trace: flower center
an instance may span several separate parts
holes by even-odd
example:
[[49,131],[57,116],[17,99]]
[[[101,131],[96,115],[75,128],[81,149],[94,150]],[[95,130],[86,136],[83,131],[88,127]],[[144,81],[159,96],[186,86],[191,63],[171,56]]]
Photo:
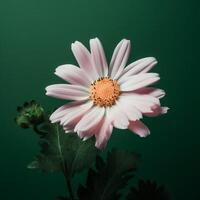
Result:
[[114,104],[120,94],[120,88],[116,80],[113,80],[108,77],[103,77],[93,82],[90,87],[90,97],[92,101],[93,99],[94,104],[95,104],[99,106],[105,106],[103,107],[111,106]]

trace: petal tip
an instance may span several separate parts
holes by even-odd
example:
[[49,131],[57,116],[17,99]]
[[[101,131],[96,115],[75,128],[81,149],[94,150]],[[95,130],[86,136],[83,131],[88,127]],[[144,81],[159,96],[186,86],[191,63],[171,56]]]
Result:
[[169,110],[171,109],[168,107],[163,107],[162,110],[162,114],[166,114],[168,111]]

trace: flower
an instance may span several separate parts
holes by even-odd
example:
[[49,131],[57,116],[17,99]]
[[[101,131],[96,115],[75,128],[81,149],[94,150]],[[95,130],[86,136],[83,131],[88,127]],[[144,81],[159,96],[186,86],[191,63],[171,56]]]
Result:
[[141,137],[145,137],[150,134],[149,130],[141,121],[143,115],[151,117],[157,116],[166,113],[169,108],[160,106],[160,99],[166,94],[163,90],[150,87],[146,87],[160,80],[158,73],[148,73],[158,61],[153,57],[147,57],[136,61],[126,66],[130,50],[130,41],[125,39],[121,40],[114,50],[109,67],[108,66],[102,45],[99,39],[95,38],[90,40],[90,53],[83,44],[77,41],[71,44],[71,49],[80,67],[69,64],[62,65],[56,68],[55,74],[70,84],[57,84],[46,87],[46,95],[65,100],[71,100],[73,101],[57,109],[50,117],[52,123],[60,122],[66,132],[72,131],[77,133],[84,141],[94,135],[96,138],[96,147],[101,149],[105,147],[112,133],[113,127],[121,129],[129,129]]

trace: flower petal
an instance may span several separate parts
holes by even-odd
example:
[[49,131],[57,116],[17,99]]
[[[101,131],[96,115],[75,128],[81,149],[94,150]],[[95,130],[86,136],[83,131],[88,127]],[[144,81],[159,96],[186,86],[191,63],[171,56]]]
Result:
[[87,76],[83,70],[76,66],[68,64],[64,64],[66,65],[62,65],[56,68],[55,74],[64,80],[72,84],[78,85],[82,85],[87,86],[91,83],[90,82]]
[[85,102],[81,101],[74,101],[76,102],[71,102],[60,107],[51,114],[50,119],[50,120],[52,123],[59,122],[62,118],[64,116],[72,110],[77,107],[83,104],[85,104]]
[[127,99],[123,101],[127,103],[128,103],[128,102],[132,104],[132,106],[136,107],[141,113],[145,113],[150,112],[148,113],[152,112],[152,107],[154,107],[156,105],[160,105],[160,103],[159,99],[149,95],[141,95],[133,93],[127,93],[129,94],[124,93],[126,94],[122,94],[123,99]]
[[161,98],[165,96],[165,92],[164,90],[151,87],[143,87],[145,88],[141,88],[139,89],[134,91],[134,93],[141,94],[141,95],[145,94],[146,95],[150,95],[160,99]]
[[99,39],[97,38],[93,38],[95,39],[91,39],[90,42],[91,55],[96,69],[98,73],[99,77],[103,77],[108,75],[108,67],[104,51],[101,43]]
[[120,85],[121,92],[122,91],[131,91],[139,89],[143,87],[145,87],[156,82],[160,79],[158,74],[156,73],[146,73],[142,74],[135,75],[128,77],[126,81]]
[[142,114],[133,104],[132,99],[124,98],[124,96],[121,96],[116,103],[120,108],[127,116],[129,120],[134,121],[138,120],[142,118]]
[[77,131],[78,136],[82,139],[83,137],[83,141],[84,141],[88,139],[97,133],[97,130],[100,130],[98,129],[97,128],[98,125],[94,125],[96,126],[92,127],[89,129],[85,131],[79,131],[81,130]]
[[75,132],[80,131],[85,131],[93,127],[98,124],[103,117],[105,113],[105,108],[103,107],[98,107],[97,106],[93,107],[88,113],[86,113],[76,126],[74,130]]
[[112,133],[113,127],[111,123],[110,122],[106,116],[101,122],[101,125],[97,134],[95,134],[96,140],[95,146],[100,149],[103,149],[106,145]]
[[110,64],[109,71],[109,76],[113,79],[117,79],[120,75],[124,68],[127,62],[129,56],[130,50],[130,41],[125,39],[123,39],[116,47],[113,54]]
[[[88,102],[82,105],[78,106],[69,112],[61,119],[60,124],[64,126],[73,126],[75,127],[77,123],[81,120],[84,115],[85,114],[90,110],[93,105],[94,104],[90,101],[88,101]],[[75,129],[74,132],[76,132]]]
[[87,49],[83,44],[77,41],[74,43],[72,43],[71,48],[74,55],[81,69],[83,69],[88,77],[90,81],[93,81],[99,78],[98,74],[95,68],[95,67],[92,62],[92,58],[89,51]]
[[128,125],[129,125],[129,121],[127,115],[123,112],[118,105],[113,105],[115,106],[109,107],[107,109],[107,116],[108,118],[112,123],[115,128],[122,129],[127,129]]
[[166,114],[169,109],[168,107],[162,107],[158,105],[156,105],[151,108],[152,112],[147,113],[149,112],[145,113],[144,114],[144,115],[150,117],[154,117],[164,114]]
[[85,87],[80,86],[76,85],[62,84],[54,84],[56,85],[51,85],[47,87],[46,88],[46,95],[61,99],[78,100],[85,100],[89,98],[89,96],[88,92]]
[[140,136],[141,137],[145,137],[149,135],[150,133],[149,129],[140,121],[138,120],[136,121],[131,121],[128,128],[136,134]]
[[130,64],[125,68],[121,74],[121,75],[118,81],[120,83],[124,82],[127,78],[127,77],[135,75],[140,73],[144,73],[149,71],[150,70],[157,64],[157,60],[153,57],[146,57],[148,58],[144,58],[136,61]]

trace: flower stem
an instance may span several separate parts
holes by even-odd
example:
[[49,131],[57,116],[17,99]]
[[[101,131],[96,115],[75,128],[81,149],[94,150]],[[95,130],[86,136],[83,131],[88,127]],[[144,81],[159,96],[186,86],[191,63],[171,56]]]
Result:
[[68,177],[64,174],[67,185],[70,197],[71,200],[74,200],[74,197],[71,184],[71,180],[68,178],[66,178]]
[[63,167],[62,171],[64,175],[67,185],[70,197],[71,200],[74,200],[73,189],[72,191],[71,181],[70,177],[67,174],[67,170],[65,169],[67,169],[65,161],[63,157],[62,144],[61,146],[60,139],[59,127],[57,124],[56,129],[57,138],[58,148],[59,152],[62,163],[62,169]]

